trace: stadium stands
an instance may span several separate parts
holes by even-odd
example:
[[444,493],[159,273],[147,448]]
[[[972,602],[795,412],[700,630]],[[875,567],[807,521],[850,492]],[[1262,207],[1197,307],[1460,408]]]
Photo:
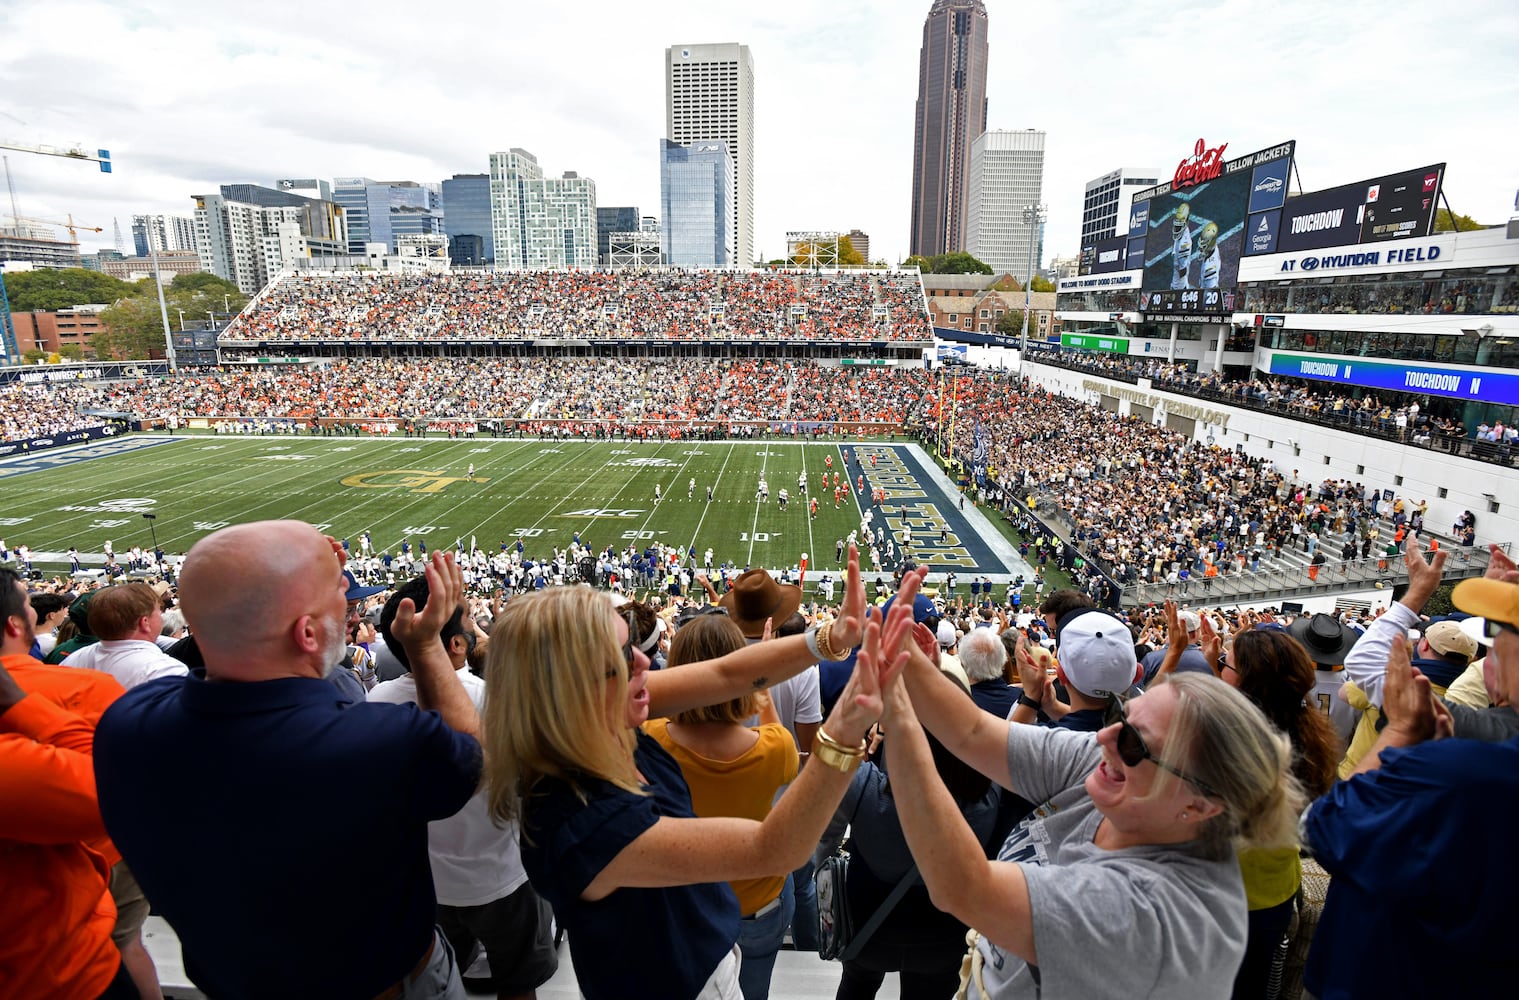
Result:
[[268,289],[222,334],[222,343],[298,343],[304,341],[554,340],[699,339],[931,342],[921,284],[916,272],[814,273],[670,271],[562,272],[288,274]]

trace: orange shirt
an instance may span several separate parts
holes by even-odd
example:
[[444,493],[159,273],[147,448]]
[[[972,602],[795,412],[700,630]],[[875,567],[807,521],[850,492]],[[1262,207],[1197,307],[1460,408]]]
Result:
[[111,983],[120,965],[120,955],[111,938],[117,915],[108,887],[109,867],[103,857],[84,842],[106,837],[95,794],[92,754],[94,725],[35,694],[29,694],[0,717],[0,885],[4,885],[5,903],[0,909],[0,996],[56,1000],[97,997]]

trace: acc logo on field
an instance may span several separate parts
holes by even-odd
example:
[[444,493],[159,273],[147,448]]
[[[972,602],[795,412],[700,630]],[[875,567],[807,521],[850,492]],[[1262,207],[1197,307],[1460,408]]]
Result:
[[105,511],[135,512],[156,506],[156,499],[150,498],[127,498],[110,499],[99,501],[98,507]]
[[[359,488],[402,488],[414,493],[430,494],[441,492],[450,484],[469,479],[462,476],[446,476],[442,472],[421,470],[386,470],[347,476],[341,480],[342,485]],[[488,478],[476,476],[473,482],[480,483],[488,482]]]

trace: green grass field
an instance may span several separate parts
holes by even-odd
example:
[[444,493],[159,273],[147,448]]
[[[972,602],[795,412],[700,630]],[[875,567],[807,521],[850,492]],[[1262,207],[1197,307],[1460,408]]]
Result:
[[[0,534],[11,547],[27,543],[40,570],[67,567],[60,554],[77,545],[87,566],[100,564],[103,542],[111,539],[118,556],[133,545],[151,548],[150,522],[160,545],[169,553],[181,553],[206,534],[227,524],[272,518],[299,518],[357,546],[360,533],[369,530],[375,550],[396,552],[403,540],[450,548],[458,538],[492,551],[521,537],[527,555],[546,555],[570,543],[576,531],[594,549],[655,541],[714,554],[714,561],[777,568],[810,556],[809,575],[836,569],[835,542],[858,527],[862,513],[852,494],[835,511],[833,495],[818,489],[826,455],[842,471],[841,445],[765,441],[601,443],[477,439],[473,440],[195,436],[81,460],[46,452],[30,456],[19,466],[0,465]],[[815,521],[796,488],[802,472],[820,503]],[[138,437],[103,443],[104,452],[148,442]],[[761,476],[769,482],[770,501],[759,504],[754,496]],[[783,486],[793,495],[785,512],[777,504]],[[654,501],[656,483],[664,490],[661,502]],[[472,462],[476,478],[465,478]]]

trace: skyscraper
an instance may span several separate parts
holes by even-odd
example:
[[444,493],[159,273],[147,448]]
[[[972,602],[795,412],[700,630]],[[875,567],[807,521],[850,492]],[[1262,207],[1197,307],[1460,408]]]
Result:
[[413,181],[374,181],[364,177],[340,177],[334,179],[332,200],[344,208],[348,218],[349,253],[364,254],[366,243],[384,243],[389,252],[395,252],[397,235],[443,233],[444,225],[438,196],[431,190]]
[[687,147],[666,139],[660,141],[662,248],[665,265],[685,267],[726,267],[734,265],[728,249],[731,244],[732,161],[724,143],[719,141],[699,143]]
[[988,55],[988,20],[983,0],[934,0],[924,25],[914,143],[912,219],[909,237],[910,253],[925,256],[964,250],[970,146],[987,128],[986,78]]
[[196,245],[203,269],[233,282],[246,294],[255,294],[297,258],[341,254],[347,250],[346,220],[341,205],[251,184],[222,185],[218,194],[192,195],[195,202]]
[[868,234],[856,227],[847,234],[852,246],[861,256],[867,265],[873,262],[870,254],[870,238]]
[[[456,174],[441,183],[444,232],[450,237],[451,258],[454,264],[474,266],[492,263],[494,259],[489,174]],[[478,246],[467,240],[460,244],[460,237],[472,237],[480,239]],[[472,252],[454,252],[456,247],[479,251],[478,260]]]
[[1031,129],[1024,131],[991,130],[982,134],[971,145],[967,194],[966,249],[974,256],[992,266],[997,273],[1010,272],[1026,282],[1032,246],[1036,272],[1043,237],[1036,218],[1031,225],[1025,218],[1024,208],[1041,204],[1045,133]]
[[496,266],[514,268],[592,268],[598,262],[595,182],[568,170],[561,178],[546,178],[534,155],[521,148],[490,155],[490,182],[492,230]]
[[610,238],[612,233],[630,233],[639,231],[639,212],[636,206],[598,206],[596,211],[597,221],[597,230],[598,264],[610,264]]
[[164,253],[196,250],[195,223],[193,217],[160,214],[150,215],[137,215],[133,217],[132,232],[135,254],[139,257],[149,256],[151,252]]
[[666,50],[666,83],[667,137],[683,147],[717,140],[725,144],[732,161],[732,193],[729,234],[729,259],[732,266],[749,267],[755,260],[753,168],[754,106],[753,66],[749,47],[735,43],[675,45]]

